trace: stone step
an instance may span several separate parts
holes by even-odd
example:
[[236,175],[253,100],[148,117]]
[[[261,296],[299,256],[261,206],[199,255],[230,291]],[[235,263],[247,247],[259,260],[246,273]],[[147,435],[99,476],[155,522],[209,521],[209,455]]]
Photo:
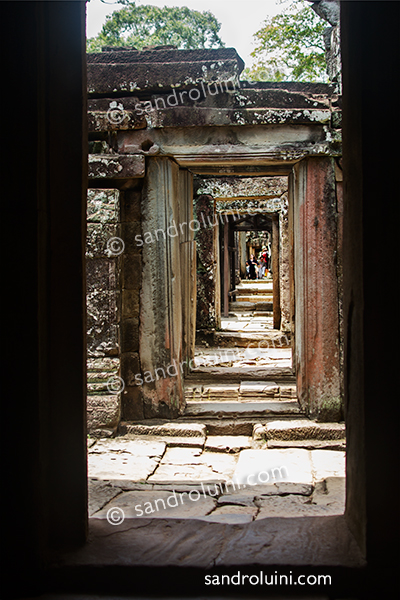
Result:
[[273,298],[272,294],[267,294],[269,295],[263,294],[257,294],[249,295],[251,294],[241,295],[237,294],[236,297],[236,302],[253,302],[259,304],[257,303],[264,302],[273,302]]
[[133,435],[154,436],[191,438],[203,438],[206,433],[205,425],[200,423],[190,423],[178,421],[177,420],[171,421],[160,419],[149,419],[136,422],[131,422],[121,421],[118,432],[122,435],[130,434]]
[[300,448],[308,450],[346,450],[346,439],[336,440],[323,440],[311,439],[309,440],[295,440],[291,441],[273,440],[267,440],[267,447],[270,449],[298,449]]
[[214,332],[214,345],[225,347],[228,345],[232,345],[240,347],[251,347],[253,346],[263,348],[290,348],[291,344],[290,333],[286,333],[276,330],[266,330],[261,332],[253,331],[242,332],[240,331],[232,331]]
[[230,381],[272,380],[278,383],[291,383],[296,381],[291,367],[282,367],[273,365],[260,368],[252,367],[220,367],[216,366],[204,367],[197,367],[191,370],[186,379],[203,381],[207,380]]
[[240,296],[244,296],[251,295],[257,297],[255,296],[262,295],[270,295],[272,296],[273,291],[272,286],[268,288],[264,287],[262,289],[236,288],[237,289],[231,291],[230,294],[235,294],[240,297]]
[[252,312],[267,311],[269,312],[273,310],[273,301],[267,302],[262,301],[258,302],[253,301],[251,302],[244,301],[236,302],[238,301],[233,301],[229,303],[229,312]]
[[300,419],[270,420],[265,424],[255,424],[253,431],[253,440],[266,440],[268,448],[294,448],[317,449],[344,450],[346,445],[345,436],[345,423],[320,423],[307,419]]
[[345,438],[345,423],[320,423],[307,419],[301,419],[290,421],[269,421],[264,427],[264,439],[269,439],[289,441],[291,440],[312,439],[324,439],[335,440]]
[[[269,417],[264,418],[256,415],[245,416],[236,416],[220,418],[201,416],[201,423],[206,426],[206,432],[207,436],[245,436],[252,437],[255,424],[259,423],[260,419],[265,420]],[[193,417],[187,416],[181,418],[187,421],[199,422],[199,417]],[[261,442],[265,445],[267,441]],[[260,443],[258,440],[253,443]],[[287,418],[291,418],[289,414]]]
[[213,382],[206,384],[198,381],[196,382],[187,382],[185,386],[185,397],[186,401],[220,401],[241,402],[265,400],[273,400],[277,401],[286,400],[297,399],[296,384],[278,384],[272,381],[227,383],[225,382]]
[[206,417],[230,418],[238,416],[250,418],[248,417],[279,415],[301,414],[300,408],[296,399],[291,400],[269,401],[257,401],[235,402],[224,401],[220,402],[216,401],[188,401],[186,405],[184,416]]
[[264,279],[260,280],[246,280],[237,285],[235,289],[240,290],[253,291],[272,291],[273,287],[273,283],[272,278],[268,280]]

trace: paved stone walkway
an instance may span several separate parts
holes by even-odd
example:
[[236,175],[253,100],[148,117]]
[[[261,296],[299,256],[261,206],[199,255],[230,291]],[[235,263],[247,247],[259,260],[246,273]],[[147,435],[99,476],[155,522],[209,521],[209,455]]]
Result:
[[88,457],[89,471],[89,515],[104,520],[111,509],[122,509],[125,518],[157,518],[198,519],[225,524],[241,524],[270,517],[343,515],[345,498],[345,455],[344,451],[298,449],[267,449],[265,441],[256,441],[246,436],[194,436],[178,441],[160,436],[124,436],[110,439],[91,440]]
[[243,367],[253,366],[258,367],[273,365],[277,367],[288,368],[292,368],[292,353],[290,348],[267,348],[257,347],[256,341],[254,345],[247,348],[233,347],[235,348],[222,348],[218,347],[206,348],[200,346],[196,346],[195,351],[195,367],[206,366]]

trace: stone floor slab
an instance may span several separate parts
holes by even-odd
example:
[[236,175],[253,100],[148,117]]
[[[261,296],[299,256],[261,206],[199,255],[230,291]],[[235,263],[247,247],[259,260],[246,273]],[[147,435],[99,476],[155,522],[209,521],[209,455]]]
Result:
[[244,493],[239,493],[225,494],[218,498],[218,506],[233,505],[241,506],[246,507],[255,507],[254,500],[255,495],[253,491],[249,491],[248,493],[242,492]]
[[149,458],[148,456],[136,456],[126,453],[109,453],[107,454],[88,454],[88,471],[89,477],[105,480],[116,480],[145,481],[155,470],[160,459]]
[[263,519],[234,527],[226,524],[208,522],[202,519],[127,519],[118,527],[109,524],[106,519],[90,518],[88,544],[64,557],[61,566],[65,567],[114,565],[128,566],[172,566],[204,568],[244,565],[304,565],[356,567],[365,566],[365,561],[348,527],[344,516],[336,517],[317,517],[307,518]]
[[252,447],[252,442],[250,437],[246,436],[208,436],[205,443],[205,449],[209,451],[217,452],[221,452],[236,453],[244,449],[248,449]]
[[328,477],[345,477],[345,451],[317,450],[310,451],[314,477],[316,481],[324,479]]
[[219,523],[229,525],[241,525],[252,522],[254,520],[252,514],[239,514],[233,513],[225,514],[213,513],[205,517],[201,517],[200,520],[207,521],[213,523]]
[[208,482],[206,483],[222,482],[226,481],[228,478],[220,473],[216,473],[213,469],[204,465],[175,465],[165,464],[158,467],[157,471],[147,480],[151,483],[176,484],[184,484],[190,482]]
[[171,448],[167,448],[167,449],[160,464],[188,465],[200,464],[201,462],[202,449],[198,448],[188,448],[175,447]]
[[122,494],[110,502],[93,516],[97,518],[105,519],[112,509],[122,510],[124,519],[139,518],[189,518],[195,518],[208,515],[216,507],[216,502],[211,497],[202,495],[199,491],[194,490],[190,492],[181,494],[173,491],[127,492]]
[[259,512],[256,517],[256,520],[275,517],[284,518],[289,518],[309,516],[322,516],[329,513],[324,507],[310,504],[310,499],[304,496],[298,495],[288,495],[286,496],[278,496],[262,497],[264,498],[257,497],[255,501],[260,508]]
[[329,511],[330,514],[344,514],[346,498],[346,487],[345,478],[341,477],[328,477],[327,479],[317,482],[312,498],[313,504],[326,507]]
[[298,486],[311,490],[313,482],[312,469],[310,454],[307,450],[245,450],[240,453],[238,463],[232,480],[247,484],[272,483],[276,483],[283,489],[287,486],[288,490]]
[[111,439],[105,439],[98,440],[96,444],[91,447],[89,451],[90,454],[111,453],[127,453],[136,456],[146,456],[152,458],[160,458],[163,456],[166,446],[165,442],[160,440],[159,441],[147,440],[140,436],[133,438],[118,437]]
[[194,449],[168,448],[164,457],[154,474],[147,480],[152,483],[182,483],[206,481],[212,482],[219,481],[226,481],[232,478],[238,457],[221,453],[209,452],[204,452],[200,454]]
[[91,516],[98,511],[110,501],[121,493],[121,489],[113,486],[102,481],[88,479],[88,512],[89,516]]

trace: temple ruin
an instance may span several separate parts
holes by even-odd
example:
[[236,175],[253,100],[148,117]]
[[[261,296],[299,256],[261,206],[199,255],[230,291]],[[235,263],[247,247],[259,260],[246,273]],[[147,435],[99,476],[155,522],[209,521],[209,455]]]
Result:
[[[285,83],[248,83],[239,79],[244,65],[234,49],[207,50],[160,49],[137,51],[109,48],[98,54],[88,54],[89,175],[87,269],[88,277],[89,431],[117,430],[120,424],[154,418],[175,419],[191,413],[185,400],[185,381],[193,377],[196,339],[203,335],[216,346],[221,342],[221,317],[228,317],[231,305],[241,299],[237,285],[247,257],[245,231],[264,229],[272,249],[273,297],[262,306],[273,315],[273,328],[266,340],[285,340],[284,345],[293,349],[292,371],[301,415],[322,421],[343,421],[341,290],[342,190],[340,97],[337,84]],[[105,378],[114,376],[121,378],[124,388],[120,393],[106,393]]]
[[[393,267],[397,243],[397,220],[391,211],[398,193],[397,157],[384,141],[397,138],[395,78],[399,70],[397,48],[399,13],[398,2],[340,2],[340,36],[338,6],[327,34],[334,86],[286,84],[232,87],[203,99],[188,91],[220,81],[238,81],[241,64],[233,49],[180,66],[175,62],[154,60],[173,49],[140,53],[143,59],[150,59],[162,88],[142,90],[152,81],[145,63],[128,63],[129,54],[106,51],[97,66],[86,66],[85,2],[3,2],[6,100],[13,109],[4,113],[5,183],[11,189],[4,202],[4,280],[11,295],[4,312],[5,360],[3,418],[4,481],[10,493],[4,498],[3,542],[5,549],[3,585],[8,598],[125,597],[190,597],[233,593],[238,597],[275,595],[295,597],[376,599],[392,597],[397,581],[398,500],[395,479],[399,461],[392,447],[397,435],[396,356],[387,310],[396,304]],[[90,518],[92,500],[88,494],[88,460],[107,445],[112,459],[138,464],[142,444],[114,435],[124,427],[152,428],[156,419],[182,433],[190,371],[137,386],[133,377],[196,354],[196,334],[201,330],[204,353],[228,334],[226,322],[247,281],[236,281],[239,231],[230,231],[237,209],[247,224],[264,218],[262,240],[273,243],[273,227],[281,226],[278,197],[241,188],[245,180],[276,181],[287,178],[290,299],[285,280],[279,290],[267,279],[269,314],[264,323],[269,334],[288,338],[296,395],[276,402],[292,404],[318,429],[346,422],[346,489],[340,515],[321,516],[329,495],[329,483],[304,490],[302,508],[316,510],[312,516],[288,517],[287,513],[235,525],[201,519],[130,518],[119,528],[102,518]],[[219,245],[208,228],[208,244],[219,252],[220,283],[206,284],[207,248],[195,254],[196,232],[178,226],[211,208],[219,214]],[[262,570],[269,579],[277,573],[305,577],[311,584],[272,589],[248,584]],[[249,579],[245,587],[205,587],[205,576],[235,575],[239,571]],[[191,289],[203,290],[201,300],[216,310],[213,321],[200,323]],[[155,444],[147,461],[147,474],[164,450]],[[224,262],[223,227],[228,237],[228,253],[236,268]],[[159,230],[159,240],[138,246],[137,241]],[[228,288],[220,284],[225,264],[231,277]],[[178,105],[169,107],[166,98],[176,89]],[[329,587],[316,584],[320,575],[332,576]],[[322,450],[301,450],[312,455],[315,469]],[[333,3],[325,0],[313,2],[323,12]],[[124,443],[135,452],[115,452]],[[282,395],[281,381],[269,392]],[[228,318],[223,315],[226,291],[228,295]],[[341,53],[342,77],[335,75]],[[112,393],[104,386],[112,373]],[[230,332],[238,339],[246,330]],[[378,220],[385,206],[384,225]]]

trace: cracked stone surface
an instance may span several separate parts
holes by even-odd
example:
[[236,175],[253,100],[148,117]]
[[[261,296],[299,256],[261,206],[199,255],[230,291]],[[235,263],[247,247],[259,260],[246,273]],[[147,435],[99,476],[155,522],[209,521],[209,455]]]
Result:
[[112,485],[99,481],[89,479],[88,484],[88,512],[89,516],[91,516],[98,511],[111,500],[121,493],[121,489],[117,487],[113,487]]
[[106,519],[108,509],[121,508],[126,519],[144,518],[200,519],[216,524],[243,525],[252,521],[275,517],[335,516],[344,514],[345,504],[345,453],[340,451],[322,450],[288,449],[276,450],[247,448],[252,439],[245,436],[209,436],[204,446],[171,446],[163,439],[152,436],[148,439],[144,437],[125,437],[99,440],[89,447],[89,515],[101,519]]
[[181,448],[168,448],[162,460],[155,473],[147,481],[161,483],[179,482],[183,483],[188,480],[197,481],[225,481],[232,478],[237,460],[237,456],[211,452],[207,452],[200,453],[197,449]]
[[88,461],[88,469],[90,477],[105,480],[118,480],[145,481],[155,470],[158,464],[158,460],[144,456],[138,456],[127,453],[116,454],[89,454]]
[[[343,516],[290,518],[283,519],[269,518],[243,523],[222,523],[210,521],[212,515],[195,519],[127,519],[118,527],[108,523],[106,519],[91,518],[89,540],[85,547],[64,557],[63,565],[97,565],[151,566],[194,566],[198,568],[243,564],[322,565],[358,567],[366,564]],[[247,519],[249,515],[235,515],[241,519]],[[316,540],[318,540],[318,552],[316,556]],[[216,517],[221,520],[223,514]]]
[[107,514],[110,509],[118,508],[123,510],[125,518],[145,518],[150,516],[153,518],[195,518],[207,515],[213,511],[216,506],[216,501],[212,498],[203,494],[196,490],[192,490],[191,492],[182,494],[169,491],[157,491],[141,492],[135,491],[123,493],[111,501],[95,514],[95,518],[107,518]]
[[116,438],[112,439],[100,440],[89,449],[88,460],[88,469],[89,477],[104,480],[114,480],[145,481],[155,470],[159,462],[165,451],[166,446],[165,442],[159,441],[135,440],[124,438]]

